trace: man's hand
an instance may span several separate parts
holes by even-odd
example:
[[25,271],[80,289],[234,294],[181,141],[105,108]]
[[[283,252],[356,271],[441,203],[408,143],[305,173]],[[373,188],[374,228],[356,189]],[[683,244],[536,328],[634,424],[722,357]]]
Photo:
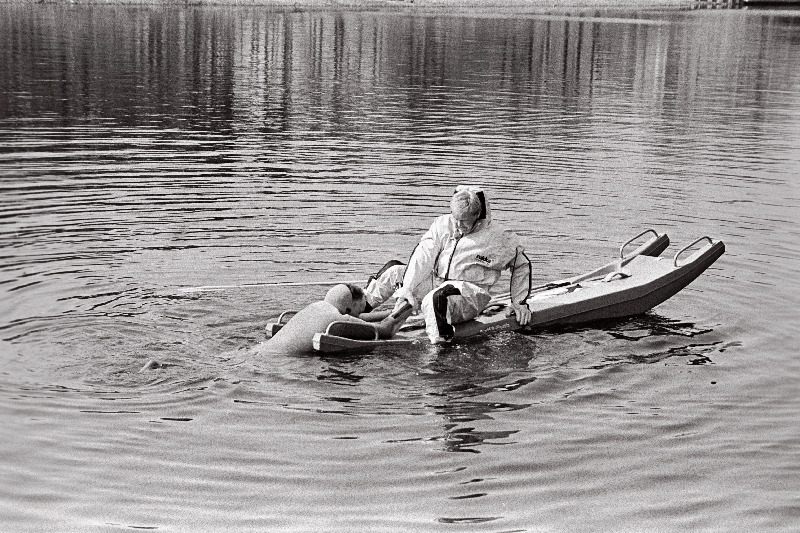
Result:
[[520,325],[525,326],[530,322],[532,314],[527,304],[517,304],[512,302],[512,307],[517,320]]
[[410,304],[415,312],[418,311],[418,303],[411,290],[410,290],[405,287],[401,287],[395,294],[397,300],[392,314],[399,314],[403,308],[408,304]]

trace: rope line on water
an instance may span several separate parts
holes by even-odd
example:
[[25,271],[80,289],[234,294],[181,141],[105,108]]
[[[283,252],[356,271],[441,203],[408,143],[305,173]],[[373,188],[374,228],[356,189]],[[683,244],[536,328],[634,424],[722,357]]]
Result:
[[179,288],[176,292],[184,293],[207,292],[219,291],[235,289],[244,289],[256,287],[294,287],[335,285],[341,283],[347,283],[354,284],[362,282],[364,280],[355,280],[333,281],[326,281],[292,282],[275,282],[253,283],[248,283],[233,285],[211,285]]

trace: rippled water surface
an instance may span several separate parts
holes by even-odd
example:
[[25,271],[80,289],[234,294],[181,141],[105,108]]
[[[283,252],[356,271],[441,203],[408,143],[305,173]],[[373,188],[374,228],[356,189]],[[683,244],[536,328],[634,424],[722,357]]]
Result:
[[[0,6],[0,520],[3,531],[675,531],[793,531],[800,519],[800,368],[798,364],[800,111],[800,17],[793,13],[741,11],[428,14],[416,11],[281,12],[265,9],[18,6]],[[546,282],[605,263],[625,240],[649,226],[671,235],[670,255],[703,234],[725,241],[728,252],[682,293],[642,317],[589,327],[529,334],[501,334],[442,349],[419,346],[348,357],[260,357],[253,352],[269,319],[321,297],[326,281],[363,279],[389,258],[405,258],[435,216],[446,211],[452,188],[463,181],[486,185],[496,220],[520,234],[535,265],[535,282]],[[162,366],[139,372],[149,359]]]

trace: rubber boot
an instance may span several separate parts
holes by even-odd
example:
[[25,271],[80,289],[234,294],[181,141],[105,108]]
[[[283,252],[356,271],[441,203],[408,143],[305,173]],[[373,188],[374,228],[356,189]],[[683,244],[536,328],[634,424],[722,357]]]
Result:
[[448,297],[461,294],[460,290],[450,285],[445,285],[434,292],[433,297],[433,308],[438,330],[441,337],[447,342],[452,341],[455,332],[453,326],[447,322],[447,313]]

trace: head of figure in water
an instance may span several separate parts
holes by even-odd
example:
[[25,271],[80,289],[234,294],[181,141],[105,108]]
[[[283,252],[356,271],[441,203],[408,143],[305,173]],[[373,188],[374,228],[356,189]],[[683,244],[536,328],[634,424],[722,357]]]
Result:
[[349,284],[338,284],[331,288],[327,293],[324,300],[338,309],[340,313],[354,316],[358,316],[363,313],[366,305],[366,300],[363,292],[361,288],[355,285]]

